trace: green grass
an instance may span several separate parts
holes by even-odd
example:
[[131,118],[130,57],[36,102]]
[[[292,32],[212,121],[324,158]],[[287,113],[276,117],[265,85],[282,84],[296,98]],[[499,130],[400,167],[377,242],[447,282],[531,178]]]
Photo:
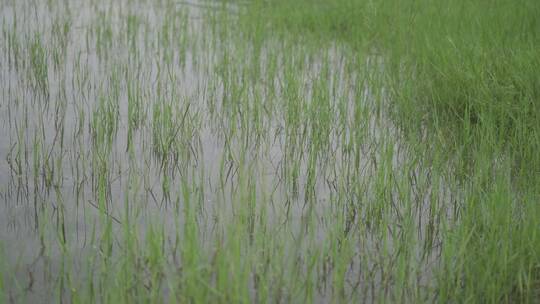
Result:
[[539,79],[540,5],[533,1],[418,1],[302,0],[194,2],[127,0],[95,0],[75,5],[70,1],[6,1],[0,5],[0,81],[0,119],[6,133],[0,139],[2,160],[0,218],[0,302],[145,303],[221,303],[330,302],[334,303],[535,302],[540,293],[540,196]]
[[536,54],[540,43],[540,4],[535,1],[496,1],[492,3],[458,0],[441,2],[433,1],[278,1],[254,1],[243,18],[246,24],[257,23],[262,32],[273,32],[305,42],[323,45],[337,41],[350,45],[354,52],[363,52],[382,58],[382,85],[388,91],[383,103],[393,120],[414,146],[420,141],[428,141],[428,157],[445,158],[444,166],[435,169],[458,176],[464,197],[458,202],[460,211],[443,233],[440,273],[436,288],[439,301],[530,302],[538,295],[539,240],[533,227],[539,227],[538,212],[540,160],[539,156],[540,112],[538,106],[540,83],[540,57]]

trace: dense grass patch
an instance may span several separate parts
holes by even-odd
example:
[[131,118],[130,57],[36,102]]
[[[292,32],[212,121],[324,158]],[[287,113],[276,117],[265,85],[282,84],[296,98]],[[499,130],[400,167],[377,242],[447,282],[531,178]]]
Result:
[[518,1],[500,0],[493,2],[452,0],[443,2],[427,0],[391,1],[363,1],[353,0],[319,1],[315,0],[287,1],[254,1],[245,20],[271,31],[292,33],[300,36],[302,42],[315,41],[341,40],[350,44],[359,51],[384,56],[385,66],[384,72],[389,81],[385,84],[392,93],[392,105],[399,108],[400,119],[406,120],[405,127],[427,123],[436,127],[460,127],[465,123],[495,131],[506,140],[524,136],[522,129],[540,128],[538,116],[540,110],[535,105],[540,95],[540,77],[537,71],[540,65],[540,57],[536,54],[540,43],[540,4],[536,1]]

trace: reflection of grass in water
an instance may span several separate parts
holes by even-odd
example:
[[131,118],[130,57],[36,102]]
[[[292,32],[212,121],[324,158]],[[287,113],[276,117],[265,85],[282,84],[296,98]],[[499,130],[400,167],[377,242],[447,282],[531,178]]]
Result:
[[46,51],[39,37],[35,37],[30,47],[30,61],[32,72],[33,79],[37,88],[35,92],[40,92],[45,99],[47,100],[49,96],[48,83],[48,60],[47,56]]
[[[0,297],[32,301],[32,293],[41,288],[48,298],[74,302],[315,302],[373,302],[489,301],[532,300],[538,287],[538,215],[536,182],[537,112],[529,103],[535,99],[537,58],[533,56],[536,5],[525,1],[519,9],[502,0],[496,8],[455,0],[442,4],[402,1],[373,2],[342,0],[326,3],[306,1],[261,2],[203,8],[166,1],[150,5],[131,1],[118,6],[100,0],[82,10],[89,14],[80,20],[62,2],[50,1],[44,14],[54,22],[39,29],[36,22],[2,24],[7,53],[3,58],[22,81],[2,85],[9,129],[12,186],[19,189],[5,191],[6,209],[26,200],[32,208],[32,227],[37,227],[35,242],[42,245],[24,267],[44,270],[31,288],[25,269],[1,262]],[[22,4],[17,9],[40,16],[39,5]],[[13,272],[23,273],[21,282],[8,275]],[[494,42],[507,41],[495,49]]]

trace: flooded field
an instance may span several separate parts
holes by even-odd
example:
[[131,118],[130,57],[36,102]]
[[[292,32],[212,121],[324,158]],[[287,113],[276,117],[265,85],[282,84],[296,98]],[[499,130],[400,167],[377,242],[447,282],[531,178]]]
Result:
[[[360,52],[337,40],[320,48],[278,35],[251,36],[240,16],[247,3],[119,0],[65,1],[4,1],[0,2],[0,119],[3,132],[0,137],[0,298],[10,303],[97,303],[178,302],[182,303],[431,302],[441,295],[439,288],[451,255],[463,253],[458,241],[444,251],[444,239],[457,238],[461,211],[474,186],[443,170],[453,159],[437,154],[430,140],[409,140],[391,117],[389,93],[385,85],[385,62],[378,52]],[[506,163],[502,157],[495,162],[503,169]]]

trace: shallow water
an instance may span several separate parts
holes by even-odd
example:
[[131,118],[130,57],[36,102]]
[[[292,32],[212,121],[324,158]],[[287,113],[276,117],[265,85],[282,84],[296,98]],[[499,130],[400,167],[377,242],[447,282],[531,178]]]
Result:
[[[248,234],[284,247],[283,266],[296,259],[298,269],[306,269],[310,252],[324,251],[341,238],[348,238],[351,248],[345,299],[372,301],[392,292],[393,279],[388,279],[400,245],[393,243],[406,237],[414,242],[410,260],[416,260],[418,289],[428,287],[437,256],[437,218],[449,212],[445,203],[455,199],[442,178],[434,179],[430,171],[404,142],[382,109],[384,92],[372,92],[369,73],[350,66],[377,69],[376,57],[356,58],[345,47],[334,45],[320,51],[271,37],[258,46],[235,28],[235,16],[240,8],[204,2],[74,1],[67,2],[17,1],[1,3],[0,79],[2,99],[0,117],[4,132],[0,137],[1,172],[0,237],[7,299],[14,302],[48,302],[53,299],[71,300],[78,286],[83,289],[87,280],[99,281],[98,263],[91,263],[104,252],[98,237],[112,228],[113,259],[121,259],[126,224],[143,244],[151,226],[165,231],[164,250],[171,269],[175,268],[176,244],[194,205],[198,237],[208,256],[216,255],[215,245],[233,236],[231,228],[239,221],[247,220]],[[323,265],[315,277],[317,301],[327,302],[335,293]],[[255,285],[251,286],[251,299],[258,297]],[[191,198],[191,207],[186,206],[186,192]]]

